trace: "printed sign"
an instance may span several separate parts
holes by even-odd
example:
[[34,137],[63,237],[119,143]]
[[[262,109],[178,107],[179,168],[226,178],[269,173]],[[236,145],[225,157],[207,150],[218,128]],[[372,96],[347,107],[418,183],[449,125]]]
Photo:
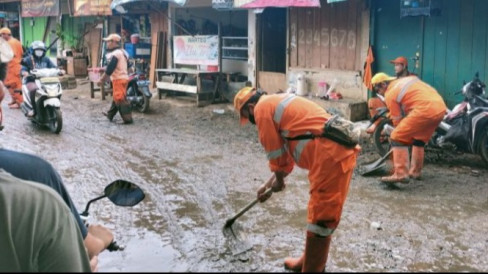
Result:
[[212,6],[214,9],[221,10],[229,10],[233,9],[234,5],[234,0],[212,0]]
[[215,36],[174,36],[173,41],[173,58],[175,64],[204,65],[219,66],[219,41],[218,36],[214,35]]
[[22,0],[21,5],[22,10],[21,15],[23,17],[33,17],[54,16],[59,16],[59,0]]
[[110,7],[111,1],[112,0],[75,0],[74,3],[74,16],[82,16],[105,15],[112,15],[112,11]]

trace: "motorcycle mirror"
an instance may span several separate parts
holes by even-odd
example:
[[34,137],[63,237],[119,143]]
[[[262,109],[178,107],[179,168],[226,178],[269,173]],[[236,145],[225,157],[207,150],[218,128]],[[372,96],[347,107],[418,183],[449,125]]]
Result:
[[119,206],[135,206],[145,198],[145,195],[141,189],[135,184],[128,181],[119,179],[106,186],[104,191],[105,195],[109,199],[115,204]]
[[119,179],[111,183],[105,187],[104,191],[104,195],[102,195],[89,201],[86,206],[84,211],[80,215],[84,216],[88,216],[88,210],[92,202],[99,200],[106,197],[110,199],[115,205],[122,206],[135,206],[145,198],[144,192],[138,186],[133,183],[123,180]]

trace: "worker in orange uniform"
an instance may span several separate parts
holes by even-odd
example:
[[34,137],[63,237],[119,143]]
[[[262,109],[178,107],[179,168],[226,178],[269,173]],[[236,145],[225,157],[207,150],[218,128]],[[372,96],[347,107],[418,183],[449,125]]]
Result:
[[260,202],[266,201],[270,196],[264,194],[266,189],[271,187],[276,192],[283,190],[285,186],[284,178],[291,172],[295,164],[301,168],[310,170],[308,176],[310,183],[310,199],[308,205],[306,244],[304,254],[299,258],[286,258],[284,264],[286,269],[305,272],[317,272],[325,270],[332,234],[339,224],[344,203],[349,189],[349,185],[360,147],[349,148],[326,138],[318,138],[298,140],[289,139],[308,133],[316,135],[320,134],[331,115],[315,103],[302,97],[286,93],[268,95],[251,87],[245,87],[238,92],[234,99],[234,107],[240,114],[240,120],[241,126],[249,121],[257,126],[260,141],[268,157],[270,170],[275,173],[276,179],[258,188],[257,195]]
[[416,74],[414,74],[408,70],[408,62],[407,58],[403,56],[400,56],[395,59],[390,61],[394,66],[395,75],[399,78],[409,76],[414,75]]
[[118,111],[119,112],[125,124],[130,124],[133,122],[131,105],[126,98],[126,94],[128,83],[128,71],[129,67],[128,58],[128,54],[124,49],[120,48],[121,37],[117,34],[114,33],[103,39],[107,44],[107,52],[106,57],[108,64],[97,85],[100,86],[105,82],[109,75],[112,82],[113,96],[113,100],[110,109],[106,112],[102,112],[111,122]]
[[[442,98],[435,89],[415,76],[408,76],[397,79],[389,76],[384,73],[377,73],[372,79],[372,83],[375,91],[385,96],[385,101],[390,113],[390,117],[395,127],[391,134],[390,139],[393,151],[394,173],[390,176],[381,178],[382,182],[393,183],[397,182],[404,183],[409,183],[409,178],[420,179],[424,160],[424,147],[431,137],[446,113],[447,108]],[[409,152],[408,147],[413,144],[411,165],[409,169]]]
[[21,92],[14,92],[17,90],[21,90],[21,78],[20,74],[21,68],[21,62],[23,54],[23,50],[22,45],[19,40],[11,36],[11,30],[5,27],[0,30],[0,34],[8,43],[11,47],[14,54],[13,59],[8,63],[7,68],[7,74],[4,83],[9,92],[11,96],[11,102],[8,104],[10,108],[16,109],[20,108],[21,103],[23,102],[23,98]]

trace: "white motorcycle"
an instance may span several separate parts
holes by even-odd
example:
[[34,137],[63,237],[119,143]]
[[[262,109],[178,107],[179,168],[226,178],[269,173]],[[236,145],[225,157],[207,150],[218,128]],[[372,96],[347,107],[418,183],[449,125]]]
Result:
[[[22,83],[22,92],[24,101],[21,105],[21,108],[25,116],[34,123],[40,126],[45,126],[49,128],[52,133],[59,133],[63,127],[62,113],[60,109],[60,101],[63,90],[58,76],[62,75],[63,71],[56,68],[44,68],[40,69],[31,70],[29,75],[24,77]],[[29,94],[29,90],[35,90],[35,103],[31,103],[31,98]],[[29,116],[29,112],[34,111],[34,116]]]

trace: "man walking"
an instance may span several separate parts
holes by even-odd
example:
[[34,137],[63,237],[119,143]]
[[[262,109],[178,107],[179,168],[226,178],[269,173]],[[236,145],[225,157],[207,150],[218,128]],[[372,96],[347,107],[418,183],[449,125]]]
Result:
[[128,53],[120,47],[121,37],[117,34],[110,34],[109,36],[103,39],[107,44],[107,52],[106,57],[108,64],[98,84],[99,87],[105,82],[107,77],[109,76],[112,82],[113,94],[113,100],[110,109],[106,112],[102,112],[111,122],[118,111],[119,112],[125,124],[129,124],[133,123],[131,106],[126,97],[126,92],[128,84]]
[[[309,170],[308,176],[310,183],[310,199],[308,205],[307,226],[305,250],[301,258],[286,258],[284,264],[285,268],[296,271],[309,272],[319,272],[325,270],[332,234],[339,223],[359,149],[359,146],[347,147],[329,139],[320,137],[326,123],[332,116],[315,103],[302,97],[286,93],[267,95],[250,87],[245,87],[237,93],[234,99],[234,107],[239,112],[241,125],[249,121],[257,126],[260,141],[267,154],[270,170],[275,173],[276,179],[260,187],[257,192],[258,199],[263,202],[270,197],[263,193],[270,187],[276,192],[283,190],[285,186],[284,179],[292,170],[295,164],[301,168]],[[316,138],[299,139],[299,136],[314,134]]]

